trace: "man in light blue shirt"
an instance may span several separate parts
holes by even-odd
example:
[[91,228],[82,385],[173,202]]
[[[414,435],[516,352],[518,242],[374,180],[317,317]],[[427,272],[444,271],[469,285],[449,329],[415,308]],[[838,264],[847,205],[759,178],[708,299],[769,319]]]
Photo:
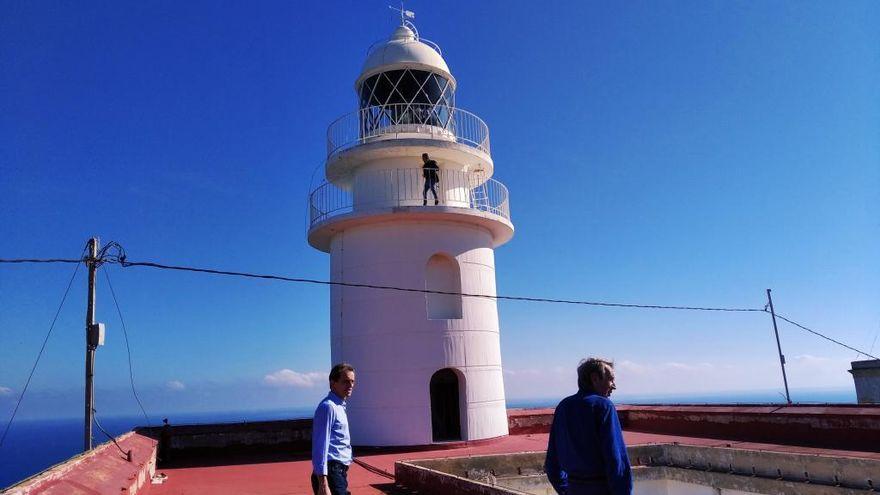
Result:
[[345,401],[351,394],[355,384],[355,370],[351,365],[344,363],[333,365],[329,377],[330,393],[317,405],[313,421],[312,444],[312,456],[313,472],[311,476],[311,484],[315,495],[348,495],[347,470],[352,461],[352,453]]

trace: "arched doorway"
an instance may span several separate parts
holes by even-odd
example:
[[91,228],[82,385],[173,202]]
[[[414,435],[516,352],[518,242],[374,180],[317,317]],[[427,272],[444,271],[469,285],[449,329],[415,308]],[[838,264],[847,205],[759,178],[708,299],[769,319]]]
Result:
[[431,410],[433,441],[437,442],[444,441],[461,440],[460,412],[459,401],[459,382],[457,374],[451,369],[446,368],[438,371],[433,374],[430,381]]

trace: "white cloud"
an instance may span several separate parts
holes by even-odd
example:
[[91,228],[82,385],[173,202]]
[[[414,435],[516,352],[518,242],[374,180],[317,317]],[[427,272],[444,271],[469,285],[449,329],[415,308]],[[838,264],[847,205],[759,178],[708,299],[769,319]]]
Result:
[[13,392],[11,388],[0,386],[0,396],[12,396]]
[[550,379],[558,379],[558,375],[564,375],[568,374],[575,375],[575,370],[566,370],[558,365],[553,367],[545,368],[530,368],[516,369],[504,368],[503,373],[508,376],[513,377],[543,378]]
[[675,362],[667,362],[661,367],[668,369],[686,371],[701,371],[713,369],[714,367],[711,363],[703,363],[691,364]]
[[816,356],[808,354],[802,354],[794,357],[794,361],[806,365],[823,365],[831,362],[832,360],[826,357]]
[[806,387],[815,386],[852,386],[852,376],[847,372],[851,365],[850,359],[829,357],[806,354],[801,354],[788,359],[785,367],[789,372],[789,379],[791,383],[803,383]]
[[307,372],[303,373],[284,368],[265,375],[263,380],[265,384],[272,386],[285,387],[310,388],[319,385],[323,385],[327,379],[325,373],[315,372]]
[[640,364],[629,360],[625,360],[615,363],[614,369],[625,374],[627,373],[635,375],[645,374],[651,371],[650,367],[645,365]]
[[[773,390],[784,390],[778,358],[775,352],[767,352],[758,357],[738,354],[727,359],[709,361],[702,355],[690,362],[686,357],[676,360],[659,358],[655,360],[641,360],[623,359],[615,360],[616,382],[619,395],[638,396],[652,396],[700,394],[715,394],[729,392],[751,392]],[[850,367],[849,360],[831,355],[791,354],[786,365],[789,384],[793,389],[852,388],[852,377],[847,371]],[[506,394],[513,399],[553,396],[563,397],[576,388],[575,368],[557,370],[555,365],[504,369]]]
[[166,387],[170,390],[175,391],[181,391],[186,389],[186,385],[182,382],[177,380],[171,380],[166,383]]

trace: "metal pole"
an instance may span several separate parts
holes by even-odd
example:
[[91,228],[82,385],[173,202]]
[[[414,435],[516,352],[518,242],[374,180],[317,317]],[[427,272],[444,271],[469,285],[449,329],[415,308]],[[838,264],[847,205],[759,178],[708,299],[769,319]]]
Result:
[[782,372],[784,382],[786,399],[788,404],[792,403],[790,396],[785,368],[785,358],[781,350],[780,338],[779,337],[776,319],[775,312],[771,295],[771,289],[766,289],[775,335]]
[[89,242],[89,254],[87,260],[89,274],[88,283],[88,297],[86,317],[86,360],[85,383],[85,413],[84,436],[84,452],[92,449],[93,438],[92,433],[94,402],[94,392],[93,383],[95,356],[97,345],[96,339],[93,338],[95,321],[96,272],[97,266],[98,238],[91,238]]

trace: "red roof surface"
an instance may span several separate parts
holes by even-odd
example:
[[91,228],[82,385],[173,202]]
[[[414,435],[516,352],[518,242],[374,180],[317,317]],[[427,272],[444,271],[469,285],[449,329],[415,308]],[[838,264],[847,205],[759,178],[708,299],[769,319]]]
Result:
[[[94,450],[52,468],[12,488],[12,494],[82,494],[135,493],[151,495],[164,494],[309,494],[311,465],[307,451],[311,425],[309,420],[223,425],[198,425],[177,427],[175,442],[190,439],[193,450],[174,451],[166,464],[155,472],[168,476],[162,484],[151,485],[148,473],[155,464],[157,450],[156,431],[129,432],[117,439],[122,450],[132,450],[132,463],[111,443],[103,444]],[[875,439],[880,432],[880,407],[802,406],[679,406],[675,405],[637,406],[620,405],[619,410],[624,420],[624,437],[628,445],[668,443],[709,447],[730,447],[786,453],[802,453],[880,460]],[[394,489],[394,461],[545,450],[552,410],[509,410],[510,436],[469,443],[464,442],[429,446],[418,449],[355,449],[356,462],[349,470],[350,490],[358,494],[403,493]],[[241,450],[223,448],[199,450],[199,446],[212,445],[233,438],[239,441],[256,442],[257,449]],[[765,443],[741,440],[775,438],[755,436],[755,430],[778,431],[781,427],[799,435],[776,435],[791,441],[775,440]],[[281,435],[286,437],[296,448],[271,446]],[[809,447],[804,445],[844,446],[849,450]],[[732,430],[727,426],[744,418],[749,418],[744,424]],[[657,433],[675,427],[673,434]],[[733,431],[736,435],[724,436],[724,431]],[[827,436],[824,444],[820,442],[821,433]],[[786,418],[781,425],[775,418]],[[637,427],[631,430],[626,421]]]
[[[157,495],[209,493],[221,495],[226,494],[311,494],[310,481],[311,464],[309,458],[259,458],[250,455],[236,459],[223,459],[231,464],[223,465],[177,467],[156,471],[168,475],[167,481],[161,485],[151,485],[141,492],[150,495]],[[400,460],[545,450],[548,434],[529,434],[503,437],[489,442],[452,449],[442,449],[411,452],[362,453],[356,456],[357,461],[349,470],[350,491],[356,494],[391,494],[393,483],[394,462]],[[880,453],[846,451],[766,444],[632,432],[624,432],[624,438],[628,445],[677,442],[682,444],[702,446],[729,446],[747,449],[821,454],[845,457],[856,457],[880,459]]]

